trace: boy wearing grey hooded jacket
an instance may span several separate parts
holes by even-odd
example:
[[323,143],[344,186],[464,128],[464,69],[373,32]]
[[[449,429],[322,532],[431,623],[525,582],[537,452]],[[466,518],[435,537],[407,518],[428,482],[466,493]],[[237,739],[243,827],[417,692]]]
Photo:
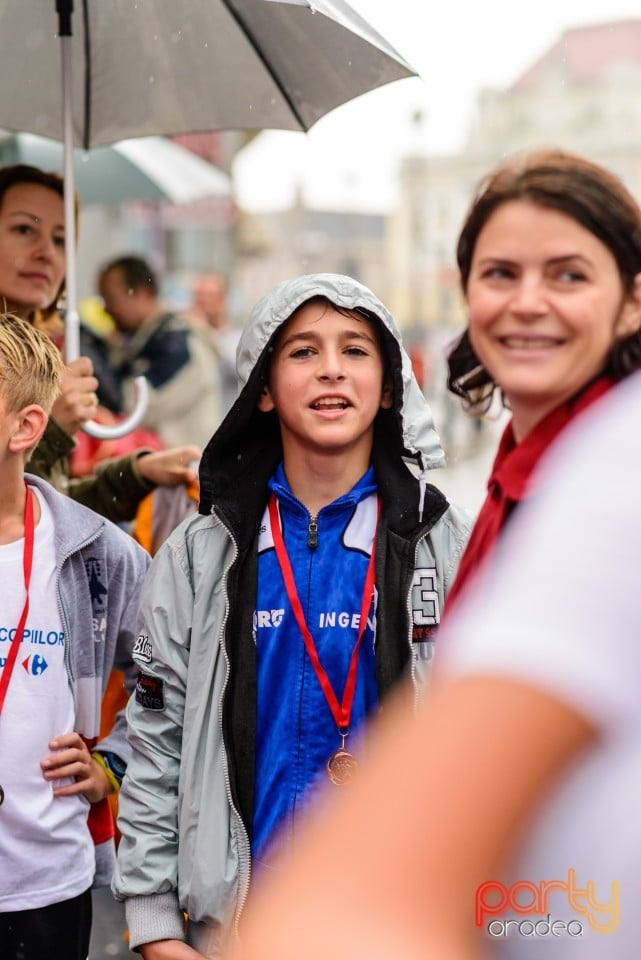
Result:
[[146,959],[216,957],[223,931],[240,915],[249,890],[250,872],[260,859],[271,865],[273,839],[282,837],[321,780],[342,783],[352,775],[367,746],[353,732],[405,673],[418,688],[428,672],[442,606],[470,530],[470,518],[425,480],[428,470],[443,465],[443,455],[427,404],[413,376],[395,321],[371,291],[349,277],[321,273],[282,283],[255,306],[237,349],[241,394],[205,450],[200,470],[200,515],[185,520],[156,555],[142,591],[139,632],[145,643],[134,654],[142,669],[128,712],[132,757],[120,799],[121,841],[113,890],[126,904],[131,943]]

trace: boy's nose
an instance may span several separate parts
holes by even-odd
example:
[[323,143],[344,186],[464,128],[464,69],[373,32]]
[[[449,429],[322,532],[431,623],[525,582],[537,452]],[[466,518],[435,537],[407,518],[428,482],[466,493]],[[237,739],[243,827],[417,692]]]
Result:
[[345,376],[341,360],[341,354],[333,351],[328,351],[322,355],[319,370],[319,378],[326,380],[342,380]]

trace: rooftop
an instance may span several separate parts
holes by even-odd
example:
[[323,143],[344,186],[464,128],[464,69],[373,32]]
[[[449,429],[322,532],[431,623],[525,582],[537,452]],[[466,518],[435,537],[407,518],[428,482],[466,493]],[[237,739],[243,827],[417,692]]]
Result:
[[558,41],[537,61],[510,86],[511,91],[524,91],[538,84],[550,67],[559,65],[573,82],[590,84],[602,79],[615,66],[626,62],[641,67],[641,19],[628,19],[618,21],[569,29],[563,33]]

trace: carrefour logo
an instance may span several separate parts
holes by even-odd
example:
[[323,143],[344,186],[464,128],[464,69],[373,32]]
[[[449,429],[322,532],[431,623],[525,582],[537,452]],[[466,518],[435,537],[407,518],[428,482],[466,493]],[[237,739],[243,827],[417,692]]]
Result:
[[39,654],[34,654],[22,660],[22,665],[27,673],[33,676],[38,676],[43,673],[47,669],[48,664],[44,657]]

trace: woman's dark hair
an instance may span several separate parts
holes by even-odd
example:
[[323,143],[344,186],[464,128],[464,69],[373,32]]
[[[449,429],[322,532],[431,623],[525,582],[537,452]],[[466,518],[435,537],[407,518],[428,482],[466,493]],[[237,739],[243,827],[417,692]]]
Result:
[[[64,180],[60,175],[54,172],[46,172],[36,167],[25,164],[17,164],[0,168],[0,206],[1,208],[6,193],[11,187],[24,184],[41,186],[54,192],[64,199]],[[64,278],[53,302],[44,310],[40,311],[41,316],[46,320],[56,309],[56,305],[66,287]],[[79,205],[77,194],[74,200],[76,223],[78,219]]]
[[[539,206],[564,213],[586,228],[606,246],[614,257],[626,293],[633,291],[635,278],[641,271],[641,210],[620,179],[604,168],[582,157],[557,150],[540,150],[511,159],[492,173],[482,182],[465,220],[457,243],[457,261],[463,293],[467,290],[474,250],[480,233],[491,216],[500,206],[511,201],[524,200]],[[475,355],[467,328],[448,356],[448,389],[465,400],[469,413],[483,414],[489,408],[497,385]],[[613,342],[603,373],[618,381],[641,367],[641,331]]]

